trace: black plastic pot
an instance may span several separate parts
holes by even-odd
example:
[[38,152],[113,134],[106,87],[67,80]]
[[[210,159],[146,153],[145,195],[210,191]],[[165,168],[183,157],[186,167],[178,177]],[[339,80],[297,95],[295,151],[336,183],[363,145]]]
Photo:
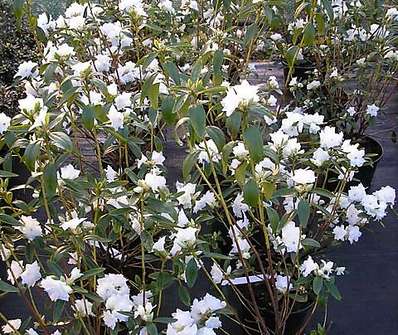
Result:
[[[237,297],[233,289],[228,285],[222,288],[223,292],[239,320],[239,324],[227,318],[223,319],[223,329],[232,334],[237,335],[243,334],[258,335],[258,322],[247,310]],[[303,333],[299,333],[311,311],[314,305],[312,301],[304,303],[296,303],[293,311],[289,316],[286,322],[284,335],[299,335]],[[264,281],[260,281],[252,284],[253,289],[257,303],[260,309],[260,312],[268,329],[275,332],[275,314],[268,302]],[[235,287],[250,301],[252,301],[249,289],[248,284],[239,284]]]
[[[364,148],[367,155],[371,155],[372,163],[361,167],[360,167],[351,182],[347,183],[346,190],[351,186],[357,185],[359,183],[363,183],[364,187],[369,188],[371,187],[373,178],[378,164],[382,158],[383,154],[383,147],[378,141],[373,138],[368,136],[366,136],[355,142],[359,143],[362,148]],[[326,184],[326,189],[333,191],[335,190],[338,182],[338,178],[337,173],[329,172],[328,176],[328,180]]]

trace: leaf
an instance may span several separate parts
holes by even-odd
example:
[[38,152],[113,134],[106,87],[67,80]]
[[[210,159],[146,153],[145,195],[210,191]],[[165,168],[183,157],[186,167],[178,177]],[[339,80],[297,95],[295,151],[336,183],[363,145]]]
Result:
[[91,130],[94,126],[95,113],[94,112],[92,106],[86,106],[83,108],[82,117],[82,122],[86,129]]
[[297,208],[300,225],[301,225],[304,227],[306,227],[310,216],[310,206],[307,200],[303,199],[299,201],[298,208]]
[[288,64],[289,69],[291,69],[294,65],[297,59],[298,54],[299,52],[299,48],[296,46],[291,46],[287,51],[285,54],[285,58]]
[[198,105],[189,109],[189,114],[190,122],[197,136],[202,140],[205,134],[206,118],[206,114],[202,105]]
[[162,115],[164,120],[166,121],[167,125],[174,125],[177,117],[177,113],[174,113],[173,110],[174,105],[174,101],[173,97],[169,96],[167,96],[162,100],[161,107]]
[[11,285],[1,280],[0,281],[0,291],[10,293],[14,293],[18,292],[18,289]]
[[149,335],[158,335],[158,331],[156,326],[155,324],[151,322],[152,323],[147,323],[146,326],[146,331],[147,331]]
[[174,278],[170,273],[166,272],[160,272],[156,277],[156,283],[159,290],[162,290],[166,288],[171,285],[174,280]]
[[16,225],[16,226],[20,225],[19,221],[17,220],[13,217],[7,214],[0,214],[0,222],[3,222],[8,223],[12,225]]
[[185,158],[183,162],[183,178],[186,180],[189,175],[192,169],[196,163],[199,155],[200,153],[200,151],[194,151],[196,152],[189,153]]
[[178,294],[179,298],[183,304],[187,306],[191,306],[191,298],[189,292],[187,288],[183,286],[179,286],[178,289]]
[[325,280],[326,286],[329,292],[336,300],[340,301],[342,298],[342,297],[336,285],[335,286],[335,282],[334,278],[329,279],[331,280]]
[[47,199],[49,200],[54,197],[56,193],[57,183],[57,178],[55,166],[54,164],[48,164],[45,168],[43,174],[43,186],[45,190]]
[[186,279],[188,287],[192,288],[194,285],[197,279],[198,275],[198,269],[197,264],[195,258],[191,258],[186,267],[185,274]]
[[83,273],[83,274],[79,279],[79,280],[83,280],[94,276],[103,273],[105,270],[105,268],[100,267],[98,268],[94,268],[87,271]]
[[177,67],[174,63],[170,62],[167,62],[163,64],[163,65],[169,77],[171,77],[176,84],[179,85],[181,84],[180,76],[179,71]]
[[257,206],[259,199],[259,193],[260,195],[259,189],[256,182],[252,179],[245,184],[243,191],[244,202],[253,207]]
[[222,150],[225,144],[225,138],[224,133],[220,128],[213,126],[209,126],[205,128],[208,135],[215,143],[219,151],[223,151]]
[[53,315],[53,320],[54,322],[58,322],[61,318],[65,305],[65,301],[61,300],[57,300],[55,303],[55,305]]
[[58,148],[68,151],[72,151],[73,147],[73,144],[69,136],[66,134],[62,132],[52,132],[54,133],[50,133],[50,138]]
[[245,145],[248,149],[251,157],[256,164],[264,158],[264,154],[263,141],[260,130],[258,127],[250,127],[244,132],[243,137]]
[[223,51],[219,49],[214,52],[213,63],[213,71],[214,73],[213,78],[213,82],[215,86],[217,86],[221,84],[223,79],[222,72],[222,66],[224,57],[223,52]]
[[236,180],[240,186],[243,186],[244,183],[246,178],[246,170],[248,165],[248,161],[244,161],[237,167],[235,171],[235,175],[234,175]]
[[243,41],[245,46],[247,46],[255,39],[259,29],[256,23],[254,23],[247,27],[247,30]]
[[309,238],[305,238],[301,243],[303,244],[301,245],[308,246],[316,248],[320,248],[321,246],[319,242],[317,240]]
[[280,219],[278,214],[276,210],[271,207],[266,207],[266,210],[268,218],[270,222],[271,226],[273,232],[276,233],[278,232],[278,228]]
[[274,183],[269,182],[265,182],[261,184],[262,188],[262,194],[263,194],[265,199],[270,200],[272,197],[275,190],[275,186]]
[[231,134],[233,139],[234,139],[238,136],[241,124],[242,116],[242,114],[238,112],[235,112],[231,114],[231,116],[226,119],[226,125]]
[[35,143],[31,143],[26,147],[25,152],[22,159],[27,167],[30,169],[28,170],[34,171],[35,167],[35,163],[38,156],[40,152],[40,143],[36,142]]
[[316,32],[312,22],[309,22],[304,29],[303,36],[303,45],[306,46],[313,45],[315,41],[315,36]]
[[313,283],[313,290],[316,295],[319,295],[323,287],[323,280],[322,278],[317,276],[317,277],[314,278]]
[[0,178],[9,178],[16,177],[19,175],[12,172],[3,170],[0,170]]

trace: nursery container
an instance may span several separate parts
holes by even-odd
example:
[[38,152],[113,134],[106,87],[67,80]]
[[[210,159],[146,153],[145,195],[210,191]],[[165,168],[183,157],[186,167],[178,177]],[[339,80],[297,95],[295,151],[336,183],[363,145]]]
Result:
[[[248,334],[259,335],[257,322],[253,316],[249,313],[242,303],[236,296],[232,287],[228,284],[223,287],[223,291],[235,312],[238,318],[240,323],[239,325],[235,322],[228,318],[223,319],[223,329],[232,334]],[[299,331],[304,325],[306,320],[315,304],[312,300],[304,303],[296,302],[294,309],[286,321],[286,325],[284,335],[300,335]],[[274,331],[275,327],[275,315],[267,297],[266,289],[264,280],[260,280],[252,284],[253,289],[260,312],[266,325],[270,330]],[[236,288],[250,301],[252,300],[250,294],[249,287],[246,281],[246,282],[235,284]],[[247,326],[245,331],[243,325]],[[244,277],[240,278],[241,279],[246,280]]]

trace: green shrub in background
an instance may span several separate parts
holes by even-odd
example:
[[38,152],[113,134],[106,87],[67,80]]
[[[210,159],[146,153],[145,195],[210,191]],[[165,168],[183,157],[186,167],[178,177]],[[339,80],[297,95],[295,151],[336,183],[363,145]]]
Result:
[[31,60],[35,60],[35,54],[36,44],[32,35],[26,27],[26,25],[22,25],[21,30],[17,29],[16,21],[12,10],[12,6],[2,0],[0,0],[0,113],[4,112],[8,115],[14,115],[18,109],[18,100],[24,97],[24,91],[22,86],[14,84],[14,76],[17,71],[19,64],[24,61]]
[[[49,14],[54,17],[56,17],[64,13],[65,9],[72,3],[76,1],[68,0],[33,0],[32,3],[33,14],[39,14],[43,12],[45,12]],[[15,0],[8,0],[6,1],[10,4],[14,4]]]

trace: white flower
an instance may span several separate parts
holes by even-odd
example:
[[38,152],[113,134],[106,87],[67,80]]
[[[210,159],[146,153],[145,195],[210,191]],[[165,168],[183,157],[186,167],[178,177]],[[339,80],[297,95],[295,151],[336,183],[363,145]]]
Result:
[[335,272],[336,270],[336,274],[337,276],[344,275],[345,269],[347,268],[343,267],[336,267]]
[[226,116],[230,116],[238,107],[244,108],[248,106],[252,103],[255,103],[259,101],[259,97],[257,94],[258,90],[258,86],[249,84],[245,79],[240,85],[232,86],[228,88],[227,95],[222,99],[221,103],[223,107],[223,111],[226,111]]
[[292,179],[295,183],[296,184],[312,184],[314,183],[316,179],[314,171],[307,169],[298,169],[294,171],[292,175]]
[[28,240],[33,240],[37,237],[42,236],[42,229],[38,220],[33,218],[30,216],[21,216],[21,217],[20,221],[22,225],[17,227],[24,235]]
[[37,69],[38,64],[34,62],[30,61],[28,61],[19,65],[17,73],[16,72],[15,77],[21,77],[21,79],[29,78],[30,77],[34,78],[38,76],[39,73]]
[[173,235],[174,239],[174,243],[171,251],[170,252],[173,257],[176,253],[178,253],[182,248],[193,247],[196,242],[196,235],[199,229],[191,227],[186,227],[188,228],[177,228],[177,232]]
[[366,114],[367,114],[373,117],[376,117],[380,108],[374,104],[370,105],[367,105],[367,107]]
[[2,134],[9,128],[11,120],[12,119],[5,114],[4,113],[0,113],[0,134]]
[[106,326],[111,329],[113,330],[115,327],[118,321],[118,319],[116,313],[109,311],[105,311],[102,317]]
[[55,301],[59,300],[68,301],[69,299],[69,295],[72,291],[71,287],[67,285],[65,281],[55,279],[49,276],[45,277],[47,278],[41,280],[40,286],[47,292],[51,301]]
[[71,219],[66,221],[62,221],[64,222],[60,225],[63,230],[67,230],[69,229],[73,231],[75,231],[78,226],[86,220],[86,218],[81,218],[75,217]]
[[320,147],[323,148],[328,149],[340,146],[342,144],[343,140],[343,133],[336,133],[335,127],[331,127],[327,126],[325,128],[321,130],[320,135]]
[[13,260],[10,265],[10,267],[11,268],[7,269],[8,277],[7,279],[14,285],[16,280],[20,277],[24,270],[23,271],[23,266],[22,262],[20,262]]
[[194,319],[189,311],[183,311],[177,308],[176,312],[172,313],[172,317],[177,321],[168,324],[166,335],[193,335],[197,333],[197,326]]
[[142,1],[140,0],[121,0],[119,4],[119,10],[129,12],[134,11],[137,15],[142,16],[146,16],[146,14],[144,10]]
[[355,186],[351,186],[348,192],[348,198],[350,202],[361,202],[366,195],[366,190],[364,186],[360,183],[359,185]]
[[347,109],[347,113],[351,116],[354,116],[356,113],[355,107],[350,107]]
[[384,186],[386,187],[383,187],[379,190],[375,192],[374,193],[374,194],[377,198],[379,201],[384,202],[388,204],[392,205],[395,203],[395,199],[396,195],[395,189],[389,186]]
[[117,173],[109,164],[105,170],[107,182],[110,182],[108,183],[114,182],[117,177]]
[[200,300],[196,299],[194,299],[194,300],[191,307],[191,314],[195,321],[197,321],[197,322],[201,320],[209,314],[222,309],[226,307],[226,303],[211,295],[207,293],[204,298]]
[[131,292],[127,284],[127,279],[121,274],[106,274],[104,277],[97,280],[97,288],[96,292],[102,299],[106,300],[110,297],[114,295],[127,295]]
[[319,267],[317,263],[313,261],[312,257],[310,256],[309,255],[305,261],[304,261],[300,267],[300,271],[301,271],[303,276],[305,277],[309,276],[312,272],[317,270]]
[[110,70],[111,64],[111,59],[108,55],[104,55],[100,54],[96,56],[96,59],[94,63],[96,70],[100,72],[107,72]]
[[224,277],[224,276],[223,272],[218,264],[214,262],[211,268],[211,269],[210,273],[212,278],[214,282],[214,283],[219,284],[221,283]]
[[74,71],[74,76],[79,77],[83,77],[88,74],[91,70],[92,66],[90,62],[85,62],[83,63],[79,62],[72,66],[72,70]]
[[330,159],[330,156],[328,152],[320,148],[316,148],[318,149],[313,153],[313,157],[311,160],[315,165],[319,167],[323,165],[322,164]]
[[216,143],[211,139],[204,142],[201,142],[197,147],[197,149],[201,150],[199,156],[198,155],[198,160],[201,164],[205,163],[209,163],[210,161],[217,162],[221,159],[221,156],[218,149]]
[[197,201],[196,202],[193,211],[195,213],[196,213],[202,210],[207,206],[214,207],[216,204],[216,199],[214,193],[210,191],[208,191]]
[[354,242],[357,242],[359,238],[362,234],[360,231],[358,226],[349,226],[347,227],[348,239],[351,244]]
[[122,112],[118,112],[114,106],[111,106],[111,107],[108,113],[108,119],[109,119],[111,123],[111,127],[116,131],[122,128],[123,128],[124,122],[124,115]]
[[131,93],[124,92],[115,98],[115,104],[118,111],[127,107],[131,107],[131,97],[132,93]]
[[145,179],[144,179],[146,184],[153,192],[157,192],[161,189],[166,187],[166,178],[158,174],[159,173],[156,169],[152,169],[150,172],[145,175]]
[[86,299],[76,299],[74,304],[72,307],[75,312],[76,317],[83,317],[90,316],[94,316],[94,314],[92,310],[93,304]]
[[233,148],[233,153],[235,157],[241,160],[245,159],[249,154],[249,152],[245,147],[244,143],[240,142]]
[[31,287],[35,285],[37,281],[41,279],[40,267],[37,261],[36,261],[31,264],[26,264],[24,272],[21,274],[22,284],[26,285],[29,287]]
[[322,277],[326,279],[329,279],[331,274],[333,270],[334,263],[330,261],[328,262],[322,260],[322,265],[316,272],[317,275]]
[[21,326],[22,322],[21,323],[21,319],[15,319],[13,320],[8,320],[6,325],[2,326],[2,330],[4,334],[15,334]]
[[397,20],[398,16],[398,12],[397,8],[393,7],[394,8],[389,8],[386,13],[386,17],[391,19],[393,20]]
[[321,84],[320,81],[316,80],[313,81],[307,84],[307,90],[313,90],[319,87],[320,87]]
[[178,203],[181,205],[185,208],[191,208],[192,206],[192,198],[195,194],[196,189],[196,185],[191,183],[183,184],[179,182],[176,182],[176,185],[177,193],[182,193],[177,199]]
[[343,224],[339,226],[335,226],[333,230],[334,238],[336,240],[344,241],[347,235],[347,231]]
[[151,160],[153,162],[157,165],[163,165],[165,158],[162,152],[153,151],[152,153]]
[[39,335],[33,328],[29,328],[31,329],[26,330],[26,335]]
[[134,314],[134,316],[135,318],[140,317],[143,321],[147,322],[151,322],[153,318],[153,314],[152,310],[153,310],[155,306],[153,306],[151,302],[148,302],[144,305],[139,305],[136,310]]
[[152,252],[159,252],[161,253],[165,251],[164,245],[165,247],[166,236],[162,236],[158,241],[153,244],[152,248]]
[[119,294],[115,294],[115,295],[110,296],[106,301],[105,305],[106,309],[112,311],[112,312],[117,319],[117,321],[121,321],[125,322],[128,320],[128,316],[125,315],[118,312],[130,312],[132,309],[134,305],[130,298],[128,294],[124,294],[120,295]]
[[282,241],[285,247],[287,252],[297,252],[299,248],[300,242],[300,228],[295,226],[295,223],[292,221],[288,223],[282,228],[281,236],[282,234]]
[[178,213],[177,226],[182,227],[186,227],[189,222],[189,220],[185,213],[183,209],[181,209]]
[[233,206],[232,204],[234,215],[238,218],[242,218],[242,217],[247,210],[248,212],[249,206],[243,202],[243,194],[241,193],[239,193],[236,197],[234,201],[233,202]]
[[278,33],[274,33],[270,35],[270,37],[273,41],[277,41],[281,39],[282,39],[282,35]]
[[61,174],[60,174],[62,179],[74,180],[74,179],[78,178],[80,174],[80,170],[74,168],[72,164],[68,164],[60,169]]

